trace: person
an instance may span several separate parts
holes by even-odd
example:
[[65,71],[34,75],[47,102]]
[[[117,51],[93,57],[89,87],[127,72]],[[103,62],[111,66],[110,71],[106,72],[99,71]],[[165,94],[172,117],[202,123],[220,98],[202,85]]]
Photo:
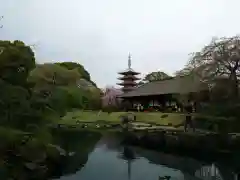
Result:
[[137,111],[140,112],[140,104],[138,102],[137,107]]
[[185,107],[185,110],[187,113],[184,126],[184,130],[186,133],[187,129],[188,124],[193,130],[194,132],[195,130],[195,128],[193,123],[191,114],[193,110],[192,104],[191,103],[189,99]]

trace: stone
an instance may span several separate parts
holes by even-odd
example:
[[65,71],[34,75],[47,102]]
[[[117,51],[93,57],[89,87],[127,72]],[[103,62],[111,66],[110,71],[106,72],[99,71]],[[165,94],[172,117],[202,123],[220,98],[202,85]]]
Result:
[[36,163],[30,162],[28,163],[26,163],[24,164],[26,168],[30,170],[34,170],[38,168],[38,165]]
[[123,115],[122,115],[119,117],[121,122],[123,123],[121,124],[126,124],[127,123],[136,121],[136,115],[132,113],[128,113]]
[[68,156],[73,156],[77,153],[73,152],[70,152],[69,151]]
[[53,144],[49,144],[49,146],[54,148],[58,151],[61,156],[66,156],[67,154],[65,150],[59,146]]
[[170,180],[171,178],[171,176],[162,176],[164,177],[159,176],[159,180]]
[[96,128],[100,128],[100,125],[98,124],[96,124]]

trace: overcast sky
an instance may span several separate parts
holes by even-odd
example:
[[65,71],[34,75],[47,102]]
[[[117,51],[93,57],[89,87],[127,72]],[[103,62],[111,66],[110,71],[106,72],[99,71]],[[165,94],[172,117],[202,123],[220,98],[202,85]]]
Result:
[[182,68],[187,61],[189,53],[200,50],[203,46],[209,42],[213,36],[232,36],[240,33],[240,15],[239,10],[240,4],[240,0],[0,0],[0,15],[4,15],[4,19],[0,22],[5,26],[0,31],[0,39],[14,40],[16,39],[21,40],[28,44],[33,44],[37,45],[35,49],[36,57],[38,63],[63,61],[74,61],[82,64],[90,73],[93,80],[101,87],[108,85],[115,85],[118,77],[117,72],[127,68],[127,59],[129,51],[132,55],[132,68],[144,74],[148,72],[160,70],[170,74]]

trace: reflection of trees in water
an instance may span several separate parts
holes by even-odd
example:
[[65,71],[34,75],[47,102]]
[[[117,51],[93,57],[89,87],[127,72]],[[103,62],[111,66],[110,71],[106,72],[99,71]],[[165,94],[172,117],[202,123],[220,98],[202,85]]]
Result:
[[203,180],[211,180],[215,179],[220,180],[224,180],[219,170],[216,166],[215,164],[211,164],[213,165],[205,166],[201,167],[200,169],[196,170],[195,175],[197,177],[202,179]]
[[54,168],[54,174],[57,176],[61,176],[63,175],[76,173],[78,171],[85,165],[88,159],[88,155],[93,151],[96,144],[100,138],[102,134],[95,132],[89,132],[85,131],[81,132],[77,131],[67,132],[62,131],[55,134],[55,140],[58,145],[59,145],[68,152],[74,152],[74,156],[67,156],[63,158],[59,165],[55,170]]
[[224,168],[221,168],[217,166],[217,165],[213,163],[214,164],[203,166],[195,172],[195,176],[201,179],[202,180],[239,180],[239,175],[237,173],[233,173],[229,172]]
[[234,173],[234,180],[239,180],[240,178],[239,179],[240,173],[236,174],[238,173]]
[[[167,166],[167,167],[179,170],[184,174],[185,180],[211,180],[215,179],[220,180],[238,180],[232,172],[231,168],[227,168],[229,167],[227,166],[218,165],[216,168],[216,165],[211,166],[213,165],[208,166],[205,162],[201,162],[197,160],[188,157],[184,157],[158,152],[143,150],[140,148],[136,148],[136,152],[139,156],[144,157],[154,164]],[[215,175],[216,176],[211,176],[211,174]]]
[[[100,133],[92,132],[82,132],[71,130],[58,130],[53,133],[53,144],[51,149],[47,149],[43,146],[38,147],[38,144],[32,142],[32,146],[23,147],[14,144],[13,147],[6,147],[8,152],[3,155],[5,156],[0,158],[0,179],[7,179],[11,177],[16,180],[41,179],[39,180],[58,178],[61,176],[69,174],[73,174],[80,170],[86,163],[88,159],[88,155],[92,152],[98,140],[100,139],[101,135]],[[59,156],[60,151],[62,152],[62,156]]]
[[96,146],[98,147],[102,147],[104,144],[106,148],[106,150],[114,151],[118,151],[121,150],[122,146],[121,143],[123,138],[121,134],[115,133],[109,133],[104,135],[103,135],[101,139],[98,142]]

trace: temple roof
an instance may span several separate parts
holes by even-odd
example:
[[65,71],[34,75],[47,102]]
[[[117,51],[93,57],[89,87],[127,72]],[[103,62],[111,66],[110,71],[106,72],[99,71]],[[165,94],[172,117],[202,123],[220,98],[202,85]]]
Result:
[[[125,87],[121,88],[123,92],[124,91],[128,91],[129,92],[136,89],[136,87],[132,87],[134,86],[130,87]],[[121,96],[120,94],[119,96]]]
[[123,71],[117,73],[119,74],[126,75],[137,75],[141,73],[135,71],[131,68],[129,68]]
[[150,82],[145,84],[130,92],[128,92],[118,96],[119,97],[128,97],[147,96],[152,95],[171,94],[186,94],[192,92],[198,92],[202,90],[207,90],[208,88],[207,84],[201,82],[199,78],[195,76],[185,76],[181,77],[173,77],[175,78],[160,81]]
[[124,76],[117,78],[120,80],[125,80],[130,79],[135,80],[139,80],[141,79],[133,75],[124,75]]
[[126,81],[122,82],[116,84],[123,86],[128,85],[137,85],[137,83],[133,81]]

